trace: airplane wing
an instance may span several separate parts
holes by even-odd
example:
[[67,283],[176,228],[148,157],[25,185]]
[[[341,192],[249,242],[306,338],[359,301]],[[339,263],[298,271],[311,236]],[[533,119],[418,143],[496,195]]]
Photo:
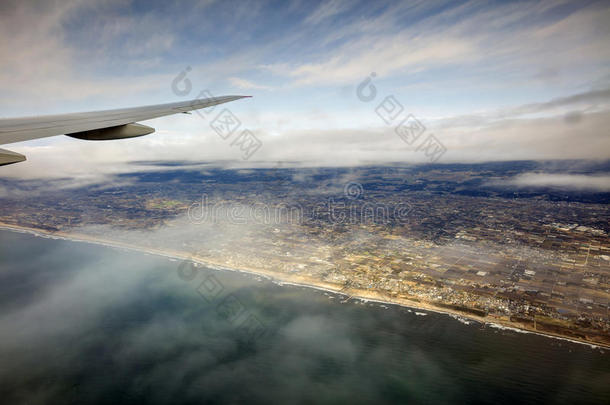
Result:
[[[140,124],[136,122],[179,113],[183,113],[240,99],[248,96],[222,96],[174,103],[111,110],[31,117],[0,119],[0,145],[59,135],[64,135],[87,140],[107,140],[128,138],[146,135],[154,132],[154,128]],[[0,148],[0,166],[20,162],[26,160],[24,155]]]

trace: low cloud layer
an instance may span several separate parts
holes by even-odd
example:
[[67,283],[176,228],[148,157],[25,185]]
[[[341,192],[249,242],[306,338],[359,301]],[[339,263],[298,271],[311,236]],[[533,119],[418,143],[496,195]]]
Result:
[[565,174],[535,173],[526,173],[509,179],[491,184],[496,185],[503,185],[514,186],[520,188],[553,188],[580,191],[589,191],[610,192],[610,175],[587,175]]
[[[11,149],[26,155],[28,161],[1,168],[2,177],[29,179],[44,178],[73,178],[75,182],[101,183],[109,175],[147,169],[141,165],[130,165],[130,161],[189,161],[194,163],[213,162],[241,167],[275,166],[280,162],[291,162],[295,165],[318,166],[351,166],[369,164],[400,163],[417,164],[431,162],[430,157],[413,145],[408,145],[397,134],[391,125],[360,129],[319,129],[286,131],[279,136],[268,130],[263,122],[252,118],[242,120],[261,125],[252,129],[263,145],[249,160],[243,160],[243,152],[229,140],[224,140],[210,128],[209,123],[195,115],[190,117],[170,118],[150,124],[159,128],[157,133],[137,139],[102,142],[90,142],[61,137],[48,140],[45,145],[37,146],[26,143],[9,145]],[[610,139],[600,128],[610,128],[610,112],[580,113],[577,121],[566,120],[564,115],[540,118],[494,120],[490,122],[461,123],[448,128],[431,121],[421,140],[432,133],[447,149],[436,163],[475,162],[513,160],[582,159],[610,159]],[[182,130],[174,131],[164,130],[175,125],[182,126]]]

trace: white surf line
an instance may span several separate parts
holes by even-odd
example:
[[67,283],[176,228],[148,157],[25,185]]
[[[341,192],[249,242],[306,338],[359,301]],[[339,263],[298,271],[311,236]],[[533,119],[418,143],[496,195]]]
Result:
[[593,349],[598,349],[602,351],[606,350],[608,348],[601,346],[592,343],[584,342],[564,337],[553,335],[549,335],[539,332],[508,326],[503,325],[492,322],[485,322],[489,327],[501,330],[507,330],[518,333],[528,334],[532,334],[545,337],[554,339],[561,340],[573,343],[577,343],[589,346]]

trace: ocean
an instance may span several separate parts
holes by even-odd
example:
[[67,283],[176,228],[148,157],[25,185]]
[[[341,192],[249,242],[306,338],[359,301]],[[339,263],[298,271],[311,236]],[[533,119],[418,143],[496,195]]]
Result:
[[427,311],[352,299],[311,288],[279,284],[267,279],[243,273],[197,267],[188,262],[94,244],[41,237],[9,231],[0,231],[0,397],[3,403],[100,403],[104,404],[143,403],[381,403],[610,403],[610,355],[606,350],[572,342],[470,322]]

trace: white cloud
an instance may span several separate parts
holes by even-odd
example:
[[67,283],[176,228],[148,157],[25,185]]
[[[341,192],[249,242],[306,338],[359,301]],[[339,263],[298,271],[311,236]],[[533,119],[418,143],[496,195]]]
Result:
[[[508,4],[495,7],[484,7],[478,2],[469,2],[437,13],[430,2],[393,4],[378,15],[350,20],[327,32],[318,40],[321,46],[304,60],[293,59],[264,64],[269,71],[289,77],[296,86],[325,85],[355,82],[373,71],[384,77],[399,76],[450,67],[460,67],[449,73],[455,81],[462,75],[477,74],[484,80],[482,76],[495,74],[503,83],[541,81],[549,79],[540,72],[552,72],[558,78],[586,84],[608,71],[602,67],[610,58],[607,22],[610,15],[610,9],[599,5],[581,9],[556,20],[548,19],[552,8],[558,5],[552,2]],[[534,17],[538,19],[536,24],[530,23]],[[405,27],[405,21],[413,21]]]
[[343,0],[332,0],[321,3],[305,20],[305,24],[317,24],[326,19],[342,13],[348,10],[350,6],[349,1]]
[[576,191],[588,190],[604,192],[610,192],[610,175],[587,175],[565,174],[543,173],[526,173],[507,180],[493,183],[495,185],[507,185],[519,187],[544,187],[557,188],[567,190],[578,190]]
[[474,56],[474,48],[468,40],[452,39],[439,37],[425,38],[409,38],[399,37],[369,38],[347,45],[324,61],[317,63],[306,63],[293,67],[288,73],[294,80],[294,84],[298,86],[311,85],[333,85],[358,82],[372,72],[376,73],[381,76],[388,76],[399,73],[414,73],[435,65],[443,65],[471,60]]
[[268,86],[257,84],[245,79],[237,77],[230,77],[228,80],[232,85],[242,89],[268,90],[272,89],[270,88],[272,87]]
[[[290,161],[300,165],[315,166],[319,165],[344,166],[393,162],[414,163],[426,163],[429,159],[421,152],[403,142],[389,125],[357,129],[322,129],[318,128],[297,130],[281,127],[271,127],[253,128],[249,116],[243,119],[243,126],[251,129],[264,145],[247,161],[242,161],[239,148],[231,145],[231,141],[220,138],[204,121],[194,116],[161,119],[148,125],[159,128],[157,133],[145,137],[107,142],[90,142],[60,137],[50,138],[45,146],[35,146],[28,143],[12,144],[11,149],[27,156],[27,162],[2,167],[2,176],[26,179],[46,178],[71,178],[75,182],[103,182],[111,175],[138,170],[146,170],[146,167],[129,165],[128,161],[151,161],[158,160],[231,162],[232,165],[245,167],[274,165],[278,161]],[[583,114],[578,122],[566,122],[563,116],[531,119],[516,119],[495,121],[482,125],[439,128],[430,124],[422,139],[433,133],[448,149],[438,163],[459,162],[473,162],[524,159],[542,160],[547,159],[610,159],[610,138],[598,129],[610,127],[610,111]],[[174,131],[164,130],[173,127],[181,128]]]
[[[607,136],[609,100],[608,91],[585,85],[609,74],[602,64],[610,59],[607,24],[610,8],[598,4],[579,8],[559,19],[548,18],[557,3],[507,4],[492,8],[473,1],[439,11],[428,1],[396,3],[389,6],[371,5],[363,14],[347,12],[348,2],[327,2],[309,14],[308,22],[329,22],[334,15],[342,18],[331,26],[302,24],[297,31],[265,32],[271,39],[240,49],[216,41],[199,49],[177,48],[194,38],[181,38],[177,25],[192,16],[181,12],[171,18],[150,12],[120,14],[114,3],[73,1],[33,4],[23,2],[3,3],[0,18],[1,83],[5,96],[0,102],[6,117],[20,106],[33,114],[110,108],[167,101],[173,77],[188,64],[192,66],[193,98],[203,87],[222,95],[221,85],[250,90],[282,90],[281,97],[256,98],[240,120],[263,140],[265,146],[252,158],[266,161],[287,160],[341,164],[396,161],[426,161],[422,155],[412,151],[374,114],[374,106],[385,94],[381,87],[396,84],[397,97],[448,147],[443,161],[472,161],[510,159],[609,158],[610,143]],[[101,173],[131,169],[121,163],[133,160],[240,160],[240,152],[198,120],[188,125],[173,117],[156,126],[158,133],[144,138],[100,144],[58,139],[13,145],[9,148],[28,156],[28,162],[2,168],[2,176],[77,176],[98,167]],[[84,7],[101,13],[91,30],[99,39],[91,53],[84,53],[64,24]],[[354,96],[354,87],[374,70],[378,75],[380,93],[375,103],[361,104]],[[538,74],[570,83],[561,89],[545,87],[539,96],[528,84],[544,80]],[[113,76],[106,71],[108,59],[143,69]],[[415,98],[409,88],[415,72],[435,96],[420,91]],[[178,68],[160,56],[173,49],[183,60]],[[446,89],[460,80],[471,85],[458,94],[446,95]],[[503,107],[523,88],[527,93],[516,108]],[[250,25],[239,28],[239,39],[255,35]],[[201,58],[193,63],[188,59],[199,51],[214,58]],[[472,113],[473,106],[479,98],[486,111]],[[550,102],[531,103],[532,97],[554,97]],[[342,85],[351,93],[345,96],[332,91]],[[495,90],[480,97],[477,92],[490,86]],[[231,104],[231,111],[239,112],[238,104]],[[274,88],[278,80],[288,82]]]

